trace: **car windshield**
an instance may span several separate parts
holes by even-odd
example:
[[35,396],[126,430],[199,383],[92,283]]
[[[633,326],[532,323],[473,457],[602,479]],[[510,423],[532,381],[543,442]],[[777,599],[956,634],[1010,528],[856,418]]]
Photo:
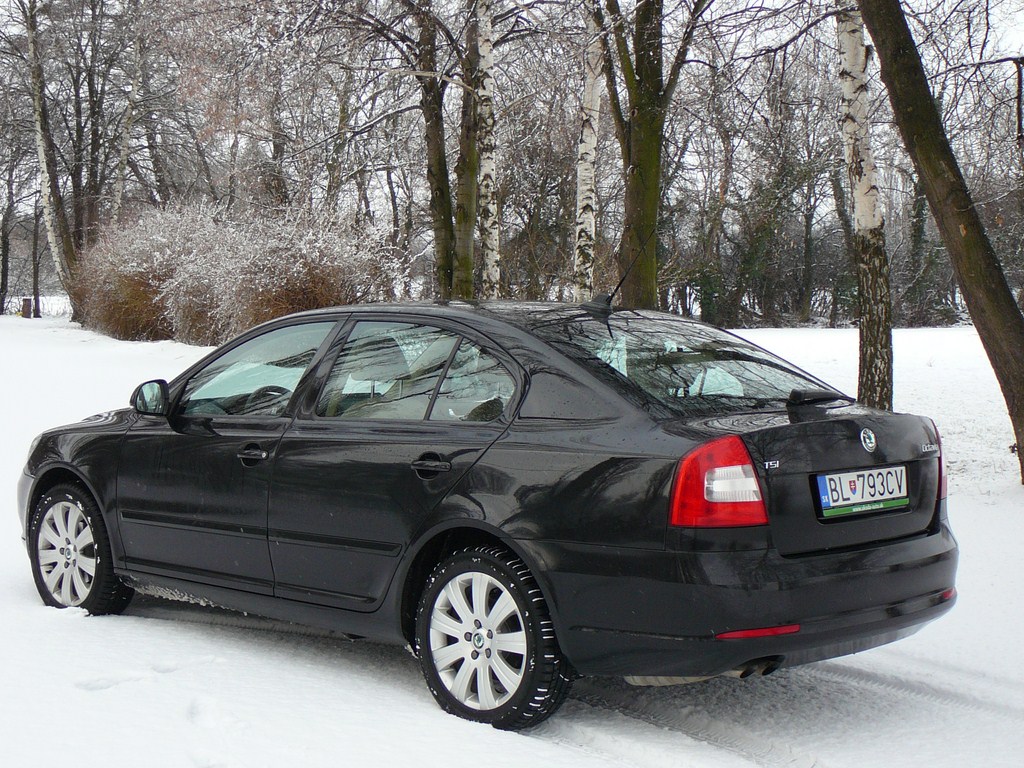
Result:
[[692,415],[783,406],[795,390],[834,390],[815,378],[762,349],[724,331],[681,318],[637,311],[617,311],[605,318],[598,313],[581,312],[557,318],[549,316],[531,327],[534,333],[605,380],[612,380],[622,390],[624,385],[646,405],[655,404],[666,407],[673,415]]

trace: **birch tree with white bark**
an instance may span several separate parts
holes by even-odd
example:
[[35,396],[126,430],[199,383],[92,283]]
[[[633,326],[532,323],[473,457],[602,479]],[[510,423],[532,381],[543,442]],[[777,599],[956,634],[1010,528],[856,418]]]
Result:
[[479,159],[479,172],[477,200],[481,257],[483,266],[480,293],[482,298],[498,298],[501,286],[500,225],[496,178],[497,174],[497,137],[495,111],[494,44],[493,22],[494,6],[493,0],[477,0],[475,6],[479,57],[476,81]]
[[859,11],[843,9],[837,16],[839,52],[839,78],[842,90],[840,124],[852,204],[853,236],[857,265],[860,349],[859,359],[858,400],[869,406],[891,410],[893,394],[893,368],[891,302],[888,257],[886,251],[884,224],[875,163],[870,141],[871,126],[869,92],[867,73],[871,49],[866,46],[863,23]]
[[589,299],[593,291],[594,253],[596,238],[597,210],[597,167],[598,133],[600,113],[602,57],[601,31],[596,22],[594,12],[586,13],[587,45],[584,56],[583,79],[580,118],[580,132],[577,149],[577,193],[573,266],[574,284],[574,299],[579,302]]
[[46,234],[59,280],[75,304],[74,278],[78,260],[78,254],[68,218],[57,165],[57,151],[51,127],[49,109],[46,96],[47,81],[39,38],[39,5],[37,0],[16,0],[26,34],[29,81],[33,110],[35,140],[39,166],[40,195]]

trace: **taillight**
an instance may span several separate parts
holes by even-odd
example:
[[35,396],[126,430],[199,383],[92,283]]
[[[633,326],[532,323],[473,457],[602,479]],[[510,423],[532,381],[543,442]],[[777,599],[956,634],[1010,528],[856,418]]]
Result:
[[680,461],[673,487],[670,505],[670,523],[675,526],[696,527],[733,527],[766,525],[768,521],[766,508],[750,455],[738,436],[731,436],[717,439],[699,446]]

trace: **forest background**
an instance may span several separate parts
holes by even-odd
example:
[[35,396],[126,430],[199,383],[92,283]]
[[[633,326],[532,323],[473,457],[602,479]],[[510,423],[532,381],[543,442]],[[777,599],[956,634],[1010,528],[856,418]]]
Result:
[[[851,323],[860,315],[850,174],[844,156],[838,19],[847,9],[836,2],[703,0],[619,5],[616,0],[257,0],[238,4],[227,0],[6,0],[0,20],[0,244],[3,310],[18,309],[22,296],[63,287],[85,324],[115,336],[213,343],[280,313],[328,304],[411,298],[573,299],[616,288],[623,274],[647,268],[634,250],[652,254],[651,294],[626,284],[626,299],[727,326]],[[1024,137],[1021,126],[1021,0],[931,0],[904,6],[948,135],[1014,296],[1024,307]],[[903,148],[869,46],[866,50],[870,124],[895,324],[907,326],[950,324],[965,318],[965,304],[914,166]],[[647,174],[658,181],[638,190],[635,180]],[[644,223],[637,206],[657,212]]]

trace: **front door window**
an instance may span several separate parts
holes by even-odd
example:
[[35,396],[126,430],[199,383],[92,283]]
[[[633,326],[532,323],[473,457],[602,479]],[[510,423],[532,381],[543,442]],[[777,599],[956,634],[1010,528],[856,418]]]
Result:
[[177,411],[180,415],[223,416],[277,416],[284,411],[298,382],[334,323],[318,322],[279,328],[252,339],[232,349],[212,362],[192,377],[186,387]]

